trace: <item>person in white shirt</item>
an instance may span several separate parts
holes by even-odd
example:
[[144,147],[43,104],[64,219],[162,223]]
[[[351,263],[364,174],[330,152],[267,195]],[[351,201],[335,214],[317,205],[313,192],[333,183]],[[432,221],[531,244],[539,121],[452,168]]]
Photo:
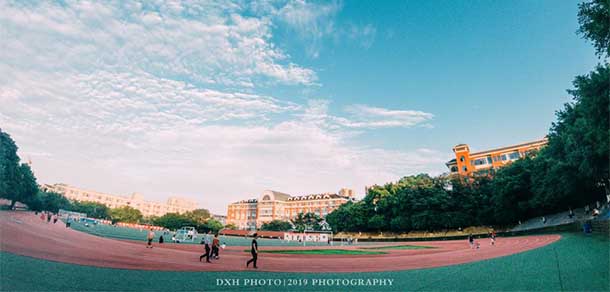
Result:
[[207,264],[208,263],[211,263],[210,258],[211,246],[212,242],[213,238],[212,240],[211,230],[210,230],[204,235],[203,239],[203,243],[205,246],[205,253],[200,256],[200,262],[205,256]]

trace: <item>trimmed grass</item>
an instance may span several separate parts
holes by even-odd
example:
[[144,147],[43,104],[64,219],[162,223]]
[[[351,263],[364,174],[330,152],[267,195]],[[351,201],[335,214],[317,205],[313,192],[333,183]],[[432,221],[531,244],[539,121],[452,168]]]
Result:
[[[73,222],[71,226],[72,229],[98,236],[119,239],[129,240],[146,241],[147,230],[143,230],[141,231],[137,229],[99,224],[100,225],[94,225],[92,224],[87,227],[83,224],[79,222]],[[223,236],[219,236],[221,242],[229,246],[249,246],[251,243],[251,238],[228,236]],[[303,244],[296,241],[289,242],[276,239],[259,238],[258,241],[261,246],[302,246]],[[307,246],[327,246],[327,242],[307,242]],[[194,242],[181,242],[184,244],[200,244],[201,238],[201,233]],[[165,235],[163,240],[167,243],[171,242],[171,235],[174,232],[170,232],[170,235]],[[163,233],[156,230],[155,235],[155,242],[157,242],[160,235]],[[359,245],[365,245],[371,243],[359,243]]]
[[[312,249],[308,250],[259,250],[260,253],[264,253],[287,254],[293,254],[314,255],[367,255],[382,254],[386,254],[385,252],[371,251],[360,250],[354,249]],[[250,250],[245,250],[245,252],[250,252]]]
[[383,250],[403,250],[418,249],[422,249],[435,248],[433,247],[425,246],[405,245],[397,245],[395,246],[390,246],[370,247],[362,247],[361,249]]
[[[0,252],[0,291],[208,291],[355,291],[465,291],[606,291],[610,291],[609,262],[610,242],[607,237],[589,237],[574,233],[564,233],[560,241],[537,249],[509,256],[459,265],[438,268],[391,272],[355,273],[291,273],[249,272],[176,272],[125,270],[74,265],[47,261]],[[313,281],[320,279],[393,279],[393,286],[312,286]],[[296,280],[308,281],[307,285],[295,287],[282,286],[244,285],[247,279],[267,279],[278,280],[282,282]],[[241,285],[233,286],[223,286],[218,284],[224,279],[238,279]],[[265,266],[265,258],[263,254],[259,258],[259,266]]]

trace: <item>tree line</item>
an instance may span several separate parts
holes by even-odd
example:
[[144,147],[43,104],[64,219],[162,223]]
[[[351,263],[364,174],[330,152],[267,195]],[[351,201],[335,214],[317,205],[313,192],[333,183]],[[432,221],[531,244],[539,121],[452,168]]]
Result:
[[294,231],[298,232],[309,231],[318,231],[323,229],[323,219],[318,215],[312,212],[300,213],[296,216],[289,221],[279,220],[273,220],[262,224],[260,229],[266,231]]
[[514,224],[521,220],[578,207],[597,201],[604,201],[610,193],[609,164],[609,124],[610,70],[607,59],[610,55],[609,1],[595,0],[579,4],[578,18],[580,25],[578,33],[593,44],[602,62],[590,73],[575,77],[572,88],[567,91],[573,99],[556,112],[556,120],[550,127],[548,135],[549,144],[533,157],[526,157],[498,170],[491,176],[464,178],[433,177],[423,174],[403,178],[397,182],[371,188],[362,201],[343,205],[327,216],[327,221],[335,231],[389,231],[402,232],[414,230],[438,230],[480,225],[504,226]]

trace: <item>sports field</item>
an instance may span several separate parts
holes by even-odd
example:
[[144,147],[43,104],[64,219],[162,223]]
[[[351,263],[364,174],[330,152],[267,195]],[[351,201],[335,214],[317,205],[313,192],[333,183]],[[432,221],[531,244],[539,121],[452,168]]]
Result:
[[[42,232],[32,227],[19,232],[23,237],[15,236],[10,226],[28,226],[27,217],[6,216],[8,212],[0,212],[2,233],[0,259],[0,291],[81,291],[85,290],[122,291],[136,290],[157,291],[179,290],[200,291],[255,290],[259,291],[280,290],[318,291],[353,290],[369,291],[374,290],[398,291],[413,290],[529,290],[566,290],[605,291],[609,290],[608,264],[610,243],[607,238],[584,236],[577,233],[563,233],[560,239],[518,253],[460,264],[430,268],[377,272],[334,273],[329,271],[305,273],[286,272],[246,271],[244,266],[241,271],[170,271],[108,268],[74,264],[39,259],[40,255],[22,256],[6,251],[12,247],[9,242],[18,242],[29,237],[36,241],[32,245],[44,247],[45,255],[56,255],[64,262],[81,255],[78,249],[85,248],[99,262],[115,260],[100,246],[80,246],[112,243],[114,251],[120,253],[127,247],[145,263],[151,256],[169,254],[177,258],[194,255],[189,249],[200,246],[188,245],[175,245],[180,248],[159,248],[151,250],[144,248],[140,242],[135,243],[97,237],[56,226],[36,225],[41,228],[49,228],[52,232]],[[416,254],[420,252],[435,252],[445,247],[439,244],[440,248],[407,250],[387,250],[391,255],[283,255],[261,254],[259,262],[261,269],[274,263],[288,262],[293,266],[312,266],[321,270],[324,264],[315,260],[325,256],[337,259],[348,258],[349,266],[369,266],[369,260],[387,261],[389,265],[396,265],[390,260],[397,257],[403,261],[409,261],[410,257],[419,257],[419,261],[436,261],[440,259],[432,254]],[[347,281],[348,285],[334,286],[314,286],[310,284],[321,279],[357,280],[362,279],[392,279],[392,285],[383,287],[357,286],[357,281]],[[209,264],[195,262],[203,269],[228,262],[233,258],[240,261],[248,257],[241,247],[232,254],[228,251],[221,255],[220,261]],[[495,248],[484,244],[479,251],[447,249],[436,255],[452,257],[464,252],[474,252],[471,256],[476,257]],[[536,242],[531,239],[543,239],[548,237],[518,237],[514,238],[498,238],[499,249],[505,243]],[[279,286],[259,285],[244,285],[247,279],[265,279],[278,280]],[[228,279],[240,279],[240,286],[219,285]],[[308,284],[297,288],[283,286],[289,284],[297,284],[307,279]],[[308,257],[313,260],[292,261],[297,256]],[[65,251],[51,248],[56,245],[69,246]],[[31,231],[42,233],[43,237],[38,239]],[[426,242],[425,245],[437,245],[437,242]],[[81,239],[70,237],[79,234]],[[12,235],[8,241],[6,235]]]
[[[85,226],[83,223],[75,222],[70,225],[72,229],[99,236],[118,239],[140,241],[146,241],[147,230],[140,230],[131,228],[110,226],[111,225],[93,225]],[[220,235],[219,238],[221,242],[229,246],[248,246],[251,239],[242,237],[230,236],[224,236]],[[302,246],[303,244],[296,241],[287,241],[271,239],[260,238],[259,241],[261,245],[268,246]],[[329,245],[325,242],[307,242],[306,246],[324,246]],[[180,244],[199,244],[202,236],[201,233],[196,241],[190,242],[183,242]],[[159,236],[164,233],[160,231],[155,231],[155,239],[158,240]],[[171,235],[165,235],[164,238],[165,242],[171,242]],[[365,245],[369,243],[363,242],[358,245]]]

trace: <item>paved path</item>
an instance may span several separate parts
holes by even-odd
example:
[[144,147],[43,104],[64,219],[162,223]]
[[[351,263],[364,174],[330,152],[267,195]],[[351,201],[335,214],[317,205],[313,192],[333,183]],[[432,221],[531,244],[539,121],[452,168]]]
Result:
[[[66,228],[61,222],[54,224],[43,221],[32,213],[26,212],[0,211],[0,250],[16,254],[55,261],[76,264],[103,267],[145,270],[191,271],[236,271],[253,270],[245,268],[245,263],[250,254],[243,251],[249,247],[230,247],[220,252],[221,259],[211,263],[199,262],[199,256],[202,252],[204,246],[185,244],[155,244],[153,249],[145,248],[145,242],[126,241],[100,237]],[[481,249],[471,250],[466,240],[380,243],[376,245],[369,245],[365,247],[396,245],[419,245],[436,247],[431,249],[397,250],[383,250],[388,254],[374,255],[293,255],[261,253],[259,257],[259,271],[290,272],[359,272],[404,270],[437,267],[459,264],[505,256],[537,248],[559,240],[560,235],[543,235],[503,238],[498,238],[495,246],[491,246],[488,239],[480,239]],[[260,250],[269,249],[289,249],[336,248],[353,249],[362,248],[362,246],[304,247],[270,247],[260,246]]]

